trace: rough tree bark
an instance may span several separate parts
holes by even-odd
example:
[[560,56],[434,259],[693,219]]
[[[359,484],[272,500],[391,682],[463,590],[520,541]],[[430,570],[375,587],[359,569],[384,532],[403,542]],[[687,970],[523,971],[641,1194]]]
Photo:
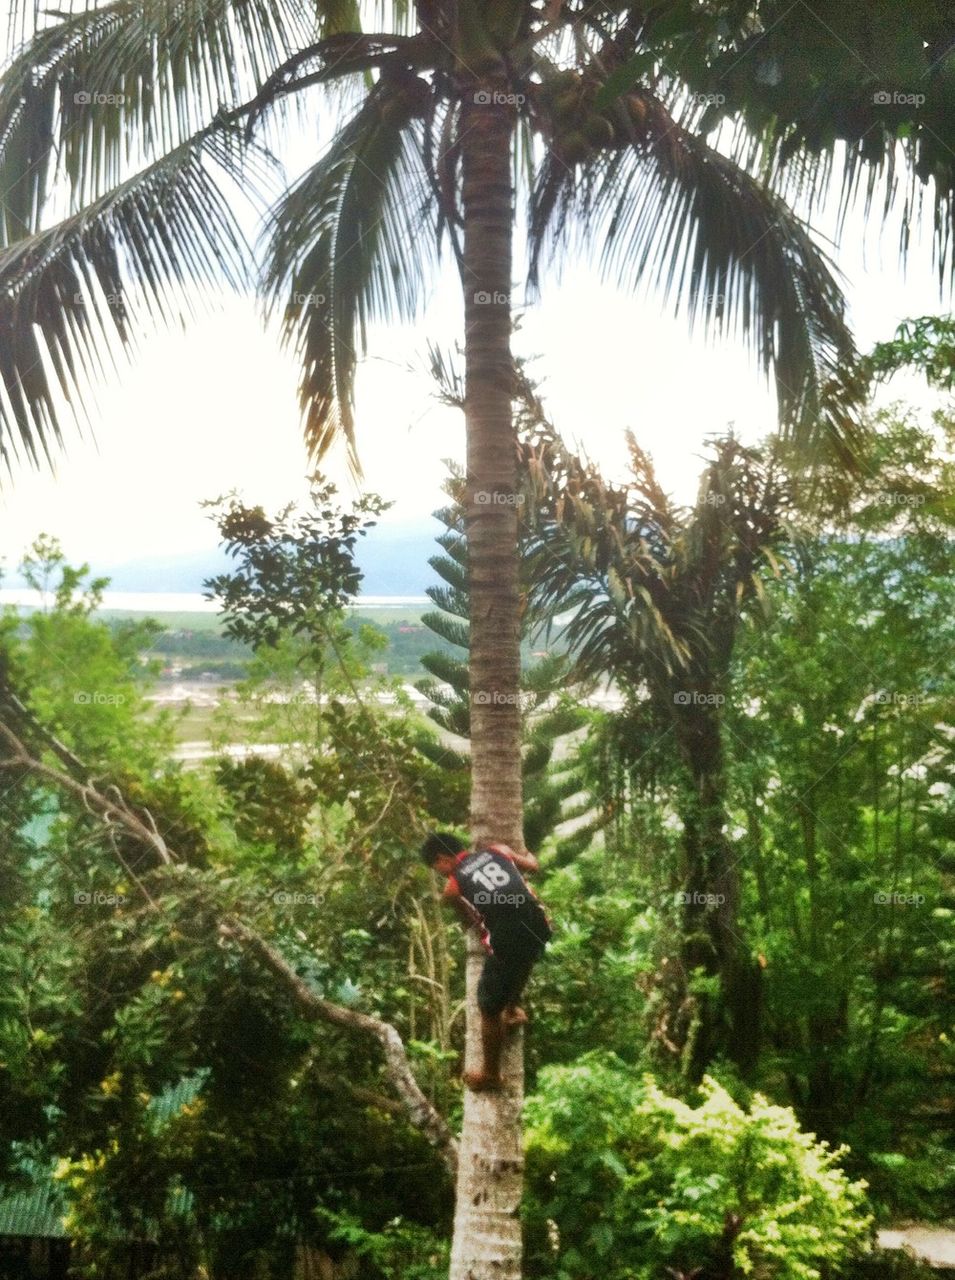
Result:
[[[752,1074],[759,1048],[762,995],[761,970],[751,961],[738,924],[740,889],[738,857],[727,834],[726,785],[720,709],[714,704],[703,701],[674,705],[675,736],[688,776],[687,800],[683,808],[686,901],[684,907],[683,963],[688,973],[697,968],[719,981],[719,994],[697,996],[696,1022],[688,1067],[691,1078],[699,1079],[715,1056],[723,1052],[731,1057],[745,1078]],[[711,696],[717,685],[707,683],[702,696]]]
[[[512,420],[513,378],[510,305],[513,205],[510,154],[515,111],[507,100],[507,84],[497,80],[476,81],[463,95],[461,129],[465,326],[470,652],[471,827],[474,840],[494,838],[522,848],[519,676],[520,672],[520,601],[518,579],[517,455]],[[450,1276],[454,1280],[519,1280],[521,1273],[521,1229],[519,1212],[523,1183],[521,1112],[523,1097],[523,1040],[520,1031],[511,1036],[502,1063],[506,1089],[498,1094],[465,1092]],[[483,956],[477,938],[468,936],[466,1069],[478,1069],[481,1055],[476,989]]]

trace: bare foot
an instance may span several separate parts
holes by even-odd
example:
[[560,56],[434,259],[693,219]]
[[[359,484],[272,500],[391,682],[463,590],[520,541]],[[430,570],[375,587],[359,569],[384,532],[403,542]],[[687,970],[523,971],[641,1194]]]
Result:
[[494,1076],[487,1075],[482,1071],[477,1072],[464,1072],[462,1078],[467,1087],[476,1092],[491,1091],[498,1091],[502,1089],[504,1084],[503,1079],[500,1075]]
[[505,1025],[511,1027],[525,1024],[529,1021],[527,1013],[521,1008],[516,1006],[510,1006],[503,1011],[503,1020]]

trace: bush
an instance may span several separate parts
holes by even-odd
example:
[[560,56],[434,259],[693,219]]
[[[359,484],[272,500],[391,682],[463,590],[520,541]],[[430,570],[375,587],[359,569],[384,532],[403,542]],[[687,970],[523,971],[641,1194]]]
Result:
[[745,1276],[783,1280],[815,1280],[861,1248],[871,1222],[863,1210],[863,1183],[852,1183],[837,1165],[840,1154],[801,1131],[791,1110],[773,1106],[758,1094],[745,1112],[715,1080],[705,1078],[698,1107],[664,1095],[649,1075],[641,1078],[612,1055],[591,1054],[571,1066],[544,1069],[526,1109],[529,1186],[527,1214],[531,1265],[535,1274],[563,1280],[658,1280],[661,1275],[708,1280]]

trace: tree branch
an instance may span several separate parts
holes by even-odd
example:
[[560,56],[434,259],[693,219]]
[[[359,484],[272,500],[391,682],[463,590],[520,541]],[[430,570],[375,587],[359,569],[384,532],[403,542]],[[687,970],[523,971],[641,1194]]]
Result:
[[457,1145],[446,1123],[418,1086],[409,1065],[404,1045],[396,1029],[390,1024],[366,1014],[331,1003],[318,996],[306,981],[298,975],[281,954],[258,934],[240,921],[230,920],[219,924],[220,937],[239,941],[281,980],[304,1014],[375,1037],[381,1045],[390,1082],[402,1101],[412,1124],[422,1132],[441,1154],[452,1176],[456,1170]]
[[[224,919],[217,924],[220,938],[237,942],[277,977],[300,1009],[306,1016],[375,1038],[381,1046],[388,1080],[401,1100],[403,1112],[437,1150],[453,1178],[456,1171],[457,1143],[443,1118],[420,1088],[411,1069],[403,1041],[394,1026],[370,1015],[336,1005],[320,997],[271,944],[239,919]],[[0,720],[0,738],[11,754],[0,760],[0,768],[23,768],[77,797],[89,812],[101,818],[110,828],[121,827],[126,833],[155,852],[164,865],[180,861],[167,846],[150,818],[150,826],[129,807],[116,787],[110,787],[110,799],[89,782],[80,781],[61,769],[47,764],[35,756],[9,725]],[[42,731],[42,735],[51,747],[58,742],[17,699],[17,712]],[[70,750],[60,744],[59,759],[88,776],[90,772]],[[9,707],[13,695],[3,687],[3,700]],[[143,891],[153,910],[160,907]]]
[[[0,722],[0,736],[14,752],[0,767],[23,767],[77,797],[87,811],[101,818],[108,826],[119,825],[141,843],[153,849],[163,864],[171,865],[175,860],[151,818],[148,824],[127,806],[116,787],[110,788],[115,798],[109,799],[88,782],[79,781],[60,769],[47,765],[29,753],[26,747],[7,725]],[[89,772],[84,765],[83,771],[87,776]]]

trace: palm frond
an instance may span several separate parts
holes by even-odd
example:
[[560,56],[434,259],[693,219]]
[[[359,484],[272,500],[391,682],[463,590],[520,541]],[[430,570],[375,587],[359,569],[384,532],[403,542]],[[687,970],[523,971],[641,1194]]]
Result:
[[434,259],[435,229],[434,200],[422,167],[418,119],[423,81],[412,76],[413,85],[383,79],[337,136],[328,153],[285,195],[274,211],[264,281],[270,308],[284,307],[284,337],[303,363],[300,395],[309,450],[317,459],[339,435],[345,439],[353,466],[358,470],[353,417],[353,389],[358,353],[364,351],[370,321],[413,317]]
[[781,483],[777,462],[729,437],[714,441],[694,508],[677,508],[661,490],[648,459],[631,443],[633,476],[625,486],[606,486],[595,467],[570,453],[550,425],[540,421],[522,444],[522,459],[532,496],[527,561],[531,567],[532,603],[538,615],[553,620],[558,613],[567,614],[560,637],[573,658],[575,674],[596,679],[609,670],[631,694],[644,683],[664,695],[674,678],[719,677],[732,649],[732,638],[745,605],[761,602],[761,574],[774,569],[773,547],[783,538],[792,485]]
[[676,307],[717,334],[742,336],[765,371],[774,377],[783,434],[809,454],[816,448],[829,447],[846,459],[854,454],[859,438],[858,412],[862,391],[853,341],[846,322],[844,299],[832,264],[785,201],[736,162],[678,123],[660,100],[642,91],[630,106],[631,145],[601,152],[580,176],[552,157],[543,167],[533,196],[531,218],[531,258],[536,267],[545,246],[553,248],[575,230],[590,247],[599,246],[602,267],[613,278],[658,288]]
[[0,184],[5,192],[4,244],[39,229],[45,204],[56,191],[56,177],[67,180],[74,210],[98,198],[147,162],[180,145],[216,116],[250,98],[281,62],[317,36],[316,10],[303,0],[114,0],[107,4],[80,7],[36,32],[0,77]]
[[955,155],[951,143],[951,123],[955,106],[955,80],[952,75],[953,30],[950,6],[918,5],[902,10],[890,0],[861,7],[797,5],[769,0],[756,23],[743,27],[708,63],[696,90],[719,90],[714,119],[734,120],[734,156],[745,148],[749,158],[784,197],[805,202],[811,210],[838,193],[841,234],[848,210],[863,202],[866,223],[901,214],[900,260],[905,262],[918,221],[932,219],[934,254],[941,284],[950,284],[955,264]]
[[49,460],[51,444],[61,442],[60,412],[63,399],[82,417],[82,387],[100,366],[103,355],[131,343],[136,311],[142,307],[164,319],[192,314],[198,289],[245,285],[249,253],[229,201],[217,182],[212,165],[230,178],[251,182],[242,165],[243,149],[238,139],[209,130],[173,151],[79,213],[0,252],[0,452],[8,465],[21,453],[36,464],[42,449]]
[[573,656],[575,674],[588,679],[609,671],[633,673],[635,653],[656,670],[671,671],[679,668],[686,654],[669,591],[668,568],[672,558],[672,539],[667,530],[674,513],[664,498],[662,509],[655,511],[649,498],[652,492],[636,475],[633,485],[609,486],[593,464],[583,461],[566,448],[552,425],[540,420],[522,443],[522,465],[530,489],[528,541],[525,556],[531,584],[531,603],[535,616],[552,622],[562,614],[561,639]]
[[[949,140],[950,129],[933,129],[926,121],[905,135],[875,119],[868,133],[858,140],[838,139],[820,149],[809,149],[798,136],[795,140],[782,131],[766,130],[761,140],[761,164],[774,175],[774,185],[788,199],[801,199],[812,209],[822,204],[837,182],[839,195],[837,233],[843,233],[850,211],[861,206],[866,225],[874,216],[884,223],[896,215],[900,225],[898,260],[905,265],[917,229],[927,222],[931,225],[932,251],[941,290],[950,289],[955,268],[955,158]],[[950,101],[945,108],[948,117],[953,109]]]

